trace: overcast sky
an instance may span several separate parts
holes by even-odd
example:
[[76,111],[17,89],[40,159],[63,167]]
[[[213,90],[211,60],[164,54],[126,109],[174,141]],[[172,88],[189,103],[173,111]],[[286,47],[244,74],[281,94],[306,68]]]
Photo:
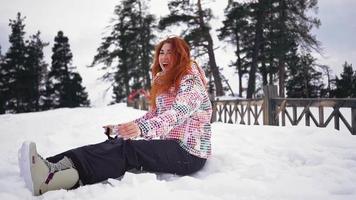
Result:
[[[3,55],[9,46],[8,41],[8,37],[10,33],[10,29],[8,25],[10,19],[16,19],[16,12],[21,12],[23,16],[26,16],[25,25],[26,38],[40,30],[42,34],[41,38],[50,44],[45,50],[46,61],[50,63],[51,50],[54,38],[58,31],[62,30],[69,40],[73,54],[73,63],[77,66],[79,71],[83,75],[84,82],[88,82],[97,75],[95,70],[89,70],[85,68],[92,60],[101,41],[103,34],[108,31],[105,28],[109,23],[113,15],[114,6],[120,1],[116,0],[63,0],[59,1],[49,0],[0,0],[0,43]],[[356,42],[356,0],[319,0],[319,11],[317,15],[322,23],[320,28],[314,32],[322,43],[323,51],[323,56],[317,56],[319,64],[326,64],[332,67],[333,72],[338,75],[342,70],[342,64],[346,61],[351,62],[356,70],[356,50],[355,46]],[[223,9],[225,8],[227,0],[216,0],[215,3],[208,3],[204,5],[212,8],[215,15],[217,15],[217,19],[213,21],[214,31],[221,25],[219,21],[223,16]],[[158,16],[167,14],[168,12],[166,1],[160,0],[152,0],[150,5],[152,13]],[[226,49],[220,48],[226,44],[218,42],[215,36],[215,44],[220,47],[217,53],[217,62],[219,66],[223,66],[227,65],[232,57],[227,56]]]

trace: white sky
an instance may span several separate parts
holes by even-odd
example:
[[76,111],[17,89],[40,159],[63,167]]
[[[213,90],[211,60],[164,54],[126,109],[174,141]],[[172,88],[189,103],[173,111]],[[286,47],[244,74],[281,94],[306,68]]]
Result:
[[[0,0],[0,43],[3,55],[9,46],[8,41],[8,37],[10,33],[9,19],[15,19],[17,11],[21,11],[22,16],[26,16],[25,24],[26,38],[30,35],[36,33],[39,29],[42,33],[41,38],[45,41],[51,44],[45,48],[45,54],[47,62],[50,63],[51,50],[54,38],[58,31],[62,30],[69,40],[74,57],[73,62],[77,67],[83,78],[84,84],[88,84],[102,74],[95,69],[88,69],[84,67],[91,63],[102,38],[108,30],[105,29],[113,15],[114,6],[120,1],[114,0],[64,0],[60,1],[48,0]],[[353,63],[354,69],[356,64],[356,40],[354,36],[356,32],[356,24],[352,20],[356,19],[356,0],[319,0],[319,11],[318,16],[322,23],[319,29],[314,31],[318,39],[322,42],[323,52],[324,56],[317,56],[319,59],[319,63],[331,66],[334,73],[338,75],[342,72],[342,64],[346,61]],[[231,59],[234,59],[231,48],[223,48],[226,44],[217,41],[215,30],[221,26],[221,22],[219,22],[223,17],[223,10],[226,6],[227,0],[216,0],[212,3],[205,3],[204,5],[212,8],[214,13],[217,17],[212,23],[213,27],[212,31],[216,47],[221,47],[216,51],[217,63],[220,66],[225,66],[229,64]],[[165,0],[151,0],[151,12],[157,16],[169,13]],[[224,68],[224,74],[228,77],[232,78],[232,70]],[[235,89],[237,80],[229,80]]]

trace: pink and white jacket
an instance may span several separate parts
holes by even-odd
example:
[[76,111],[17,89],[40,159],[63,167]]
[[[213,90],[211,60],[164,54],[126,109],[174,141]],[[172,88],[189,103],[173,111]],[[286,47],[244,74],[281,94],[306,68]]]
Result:
[[156,97],[156,109],[149,111],[143,116],[134,121],[141,130],[143,137],[147,139],[150,139],[158,137],[161,139],[173,139],[177,140],[182,148],[186,150],[191,154],[203,158],[208,158],[211,154],[211,125],[210,123],[212,111],[212,106],[205,87],[204,80],[205,76],[201,69],[197,66],[193,64],[191,72],[183,77],[177,92],[173,87],[167,92]]

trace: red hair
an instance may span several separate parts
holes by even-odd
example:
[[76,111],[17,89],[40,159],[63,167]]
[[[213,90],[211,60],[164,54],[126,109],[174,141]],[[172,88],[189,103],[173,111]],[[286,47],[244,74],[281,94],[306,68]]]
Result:
[[155,100],[158,95],[169,90],[173,85],[176,89],[179,87],[181,80],[183,76],[189,73],[192,64],[189,45],[180,37],[172,37],[166,39],[162,41],[157,45],[155,49],[154,60],[152,66],[152,72],[153,80],[158,73],[162,71],[161,67],[159,63],[159,57],[160,51],[163,45],[167,43],[171,44],[173,53],[173,67],[166,73],[160,78],[160,82],[156,81],[152,82],[152,87],[150,93],[150,104],[152,109],[156,108]]

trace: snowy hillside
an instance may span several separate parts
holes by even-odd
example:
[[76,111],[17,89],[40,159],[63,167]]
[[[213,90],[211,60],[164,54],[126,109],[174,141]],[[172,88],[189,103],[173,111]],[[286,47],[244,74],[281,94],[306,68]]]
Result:
[[215,199],[225,199],[232,200],[236,199],[311,200],[356,200],[356,136],[352,136],[347,132],[340,132],[329,129],[298,127],[291,128],[258,126],[246,126],[217,123],[213,123],[213,155],[206,165],[203,170],[191,176],[180,177],[167,174],[153,174],[149,173],[137,174],[127,173],[120,181],[112,179],[109,183],[86,186],[70,191],[61,190],[49,192],[40,197],[32,197],[19,175],[17,152],[21,144],[25,140],[35,141],[39,152],[46,157],[78,146],[100,142],[106,139],[102,129],[102,125],[128,121],[140,116],[144,112],[128,108],[123,104],[97,108],[87,108],[65,109],[34,113],[9,115],[0,115],[0,200],[45,199],[167,199],[171,200],[194,199],[210,200]]

